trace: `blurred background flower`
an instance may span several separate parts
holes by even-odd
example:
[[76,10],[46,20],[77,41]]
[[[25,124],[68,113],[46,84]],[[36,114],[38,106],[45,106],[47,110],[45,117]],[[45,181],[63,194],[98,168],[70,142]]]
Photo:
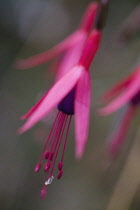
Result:
[[[139,171],[140,152],[138,146],[132,145],[138,142],[139,115],[136,116],[132,124],[132,128],[129,132],[126,143],[121,154],[117,160],[109,167],[106,151],[107,138],[111,128],[114,119],[119,113],[113,114],[107,118],[103,118],[96,115],[96,110],[99,106],[98,102],[101,95],[115,83],[126,76],[140,61],[140,36],[134,36],[123,46],[116,38],[124,22],[138,6],[139,0],[118,0],[110,1],[109,13],[103,33],[103,38],[100,49],[95,59],[91,69],[92,87],[92,99],[90,133],[88,143],[84,157],[80,162],[76,162],[74,158],[74,140],[73,129],[71,129],[67,152],[65,159],[65,177],[59,182],[53,182],[45,200],[39,199],[39,190],[42,185],[42,180],[43,172],[38,175],[34,174],[34,167],[42,149],[45,138],[50,129],[51,123],[53,120],[53,114],[49,116],[49,120],[44,120],[29,132],[21,136],[16,136],[16,130],[21,124],[19,117],[27,111],[38,100],[38,96],[49,89],[53,83],[53,77],[48,70],[49,64],[44,64],[29,70],[15,70],[14,63],[16,59],[30,56],[48,49],[63,39],[77,27],[80,19],[85,9],[90,1],[58,0],[22,0],[14,1],[15,0],[4,1],[0,0],[0,55],[1,59],[0,64],[0,83],[1,87],[0,92],[1,99],[0,103],[1,125],[0,140],[1,138],[0,157],[0,209],[13,210],[38,209],[43,210],[47,209],[54,210],[56,209],[79,210],[103,210],[103,209],[116,210],[121,209],[140,210],[139,188],[140,180]],[[129,171],[127,164],[129,160]],[[121,194],[121,204],[119,204]],[[41,135],[41,139],[37,137]]]

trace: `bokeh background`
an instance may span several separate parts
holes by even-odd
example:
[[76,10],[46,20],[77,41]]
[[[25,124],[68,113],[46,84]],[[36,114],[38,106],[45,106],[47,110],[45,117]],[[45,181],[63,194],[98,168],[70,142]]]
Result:
[[55,116],[55,111],[29,131],[21,136],[16,135],[16,131],[23,123],[18,119],[52,86],[54,79],[54,72],[50,71],[50,65],[46,64],[27,70],[19,70],[15,68],[15,61],[20,58],[25,58],[48,49],[63,39],[77,27],[84,11],[90,1],[86,0],[12,0],[4,1],[0,0],[0,5],[0,108],[0,139],[1,143],[0,150],[0,210],[27,210],[31,209],[38,210],[57,210],[61,209],[74,210],[140,210],[140,135],[139,131],[140,115],[138,114],[133,121],[127,135],[125,143],[118,158],[112,162],[108,158],[106,152],[107,142],[111,132],[113,131],[121,116],[123,109],[114,114],[104,117],[97,116],[97,109],[101,107],[100,100],[100,96],[110,87],[116,82],[130,72],[140,61],[140,9],[135,9],[140,7],[139,0],[111,0],[107,19],[105,27],[103,31],[103,37],[100,49],[96,57],[93,62],[91,70],[92,86],[92,98],[89,139],[83,159],[77,162],[74,157],[74,125],[71,126],[69,141],[65,158],[64,175],[60,181],[54,180],[52,184],[48,187],[47,195],[44,200],[40,199],[39,194],[44,182],[44,173],[35,174],[34,169],[39,157],[44,143],[50,129]]

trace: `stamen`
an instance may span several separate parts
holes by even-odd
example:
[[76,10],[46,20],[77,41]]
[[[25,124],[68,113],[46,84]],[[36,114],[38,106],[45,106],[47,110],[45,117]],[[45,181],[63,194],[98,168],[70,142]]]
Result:
[[58,136],[59,140],[58,143],[59,141],[58,148],[57,146],[55,152],[56,150],[56,152],[52,167],[50,175],[51,174],[52,175],[56,161],[60,147],[62,140],[63,136],[67,121],[68,117],[68,115],[63,114],[65,118],[64,119],[61,131],[60,130],[59,137]]
[[[59,134],[61,130],[61,128],[63,121],[62,115],[61,113],[58,119],[58,123],[56,125],[55,132],[53,133],[51,138],[49,139],[51,140],[49,146],[49,148],[47,148],[51,151],[48,152],[49,155],[47,159],[48,159],[47,163],[45,164],[44,169],[45,173],[47,171],[49,171],[51,164],[51,162],[50,162],[53,158],[54,152],[52,151],[54,151],[56,146],[58,143]],[[60,123],[59,125],[59,121],[60,119]]]
[[40,193],[40,197],[43,198],[46,196],[46,186],[44,186],[41,191]]
[[44,158],[47,159],[49,158],[50,152],[49,151],[45,151],[44,154]]
[[[65,140],[62,154],[61,159],[61,160],[58,165],[58,167],[60,167],[61,168],[63,164],[64,157],[66,149],[68,138],[69,131],[72,118],[72,116],[70,116],[68,124],[66,136]],[[59,170],[61,170],[60,168]]]
[[60,179],[63,174],[63,172],[64,171],[60,170],[57,176],[57,179]]
[[[64,146],[63,144],[62,151],[61,160],[58,164],[58,169],[59,171],[57,175],[57,179],[60,179],[63,173],[63,169],[62,171],[63,165],[64,156],[65,152],[67,143],[69,130],[72,117],[72,115],[68,115],[64,113],[61,111],[59,111],[48,138],[44,147],[38,164],[36,165],[35,172],[37,172],[40,170],[41,166],[41,162],[44,156],[44,159],[47,159],[47,161],[44,166],[44,171],[47,172],[47,176],[46,178],[45,185],[42,189],[40,194],[42,198],[46,195],[46,185],[47,185],[51,184],[54,177],[53,176],[54,169],[56,164],[56,162],[60,149],[63,140]],[[65,133],[65,138],[63,138],[64,136]],[[66,132],[65,130],[66,128]],[[47,147],[47,151],[46,149]]]
[[59,162],[58,165],[58,170],[62,170],[63,164],[62,166],[62,162]]
[[39,172],[39,171],[41,167],[41,163],[38,163],[35,168],[35,171],[36,173]]
[[50,161],[49,161],[45,164],[44,169],[45,172],[49,170],[51,164]]
[[48,160],[52,160],[57,146],[59,138],[62,128],[64,121],[65,114],[64,116],[62,112],[60,112],[60,116],[58,120],[57,126],[56,127],[55,132],[54,132],[52,137],[51,140],[49,147],[50,152],[48,153],[50,153],[48,159]]
[[[55,120],[50,132],[49,136],[48,137],[44,147],[40,158],[38,163],[35,168],[35,172],[38,172],[40,170],[41,166],[41,162],[45,153],[45,151],[49,141],[50,141],[50,138],[54,130],[54,128],[58,122],[58,117],[60,116],[60,112],[58,112],[58,113]],[[45,156],[46,158],[46,155]]]
[[42,152],[42,154],[40,158],[40,161],[42,161],[44,153],[47,147],[49,141],[54,130],[54,128],[58,122],[58,119],[60,115],[60,112],[58,112],[52,127],[49,135],[46,142]]
[[54,153],[52,151],[50,155],[50,160],[52,160],[54,156]]

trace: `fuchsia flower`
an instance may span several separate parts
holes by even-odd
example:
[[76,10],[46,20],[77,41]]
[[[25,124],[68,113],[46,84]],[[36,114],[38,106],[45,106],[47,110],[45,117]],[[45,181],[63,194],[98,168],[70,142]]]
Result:
[[[55,46],[51,49],[39,54],[27,59],[20,60],[16,63],[16,67],[20,69],[25,69],[37,66],[38,65],[42,64],[56,57],[57,56],[68,53],[73,55],[71,59],[73,58],[75,61],[79,56],[81,51],[86,41],[93,24],[95,20],[98,4],[95,2],[91,3],[90,4],[85,12],[85,13],[81,21],[81,23],[78,29],[73,33],[61,42]],[[72,49],[72,53],[71,51]]]
[[77,65],[70,70],[63,77],[57,81],[54,85],[48,92],[26,115],[21,118],[28,120],[19,130],[20,134],[28,130],[43,118],[57,106],[58,110],[59,110],[57,116],[53,125],[49,136],[44,147],[41,157],[35,169],[36,173],[40,170],[41,166],[41,162],[44,156],[47,161],[43,170],[48,172],[46,180],[45,185],[41,192],[41,196],[44,197],[46,190],[46,186],[51,183],[53,178],[53,174],[54,168],[60,147],[63,141],[62,155],[59,163],[58,164],[58,168],[59,172],[57,177],[58,179],[62,176],[63,172],[62,168],[67,141],[70,124],[72,116],[73,114],[75,117],[76,143],[76,157],[80,159],[83,154],[88,134],[89,119],[90,103],[90,81],[89,68],[93,58],[94,57],[99,46],[101,35],[99,30],[95,29],[92,32],[83,49],[82,54]]
[[[62,57],[59,62],[59,65],[57,65],[57,81],[55,85],[43,96],[37,104],[33,106],[30,111],[21,118],[28,120],[18,131],[20,134],[28,130],[43,118],[56,107],[58,108],[58,113],[55,120],[49,135],[47,139],[40,158],[38,163],[35,168],[35,172],[39,172],[44,158],[47,160],[44,166],[44,170],[47,174],[45,184],[41,192],[41,197],[44,197],[46,193],[46,186],[52,182],[53,178],[53,174],[58,157],[60,152],[58,151],[62,150],[62,154],[58,163],[58,173],[57,178],[60,179],[63,173],[63,164],[64,158],[72,116],[73,114],[75,118],[76,150],[76,157],[80,159],[83,154],[88,134],[89,119],[90,103],[90,82],[89,67],[96,52],[99,46],[100,41],[101,37],[100,30],[100,23],[96,22],[95,27],[88,40],[87,39],[93,23],[95,19],[97,8],[97,3],[93,3],[89,5],[89,6],[85,14],[80,27],[77,31],[65,40],[55,47],[48,51],[44,53],[40,54],[28,59],[22,60],[18,62],[17,66],[23,69],[24,68],[32,67],[38,65],[47,61],[62,53]],[[101,19],[98,17],[99,21]]]
[[102,28],[104,7],[107,3],[107,0],[101,0],[99,11],[96,19],[95,26],[90,36],[89,35],[93,22],[94,22],[97,9],[97,3],[92,3],[88,8],[82,21],[80,28],[72,35],[55,47],[48,51],[28,59],[19,61],[17,66],[23,69],[35,66],[45,62],[53,58],[61,53],[63,53],[62,59],[60,59],[57,69],[57,81],[54,85],[40,100],[37,104],[33,106],[30,111],[21,118],[27,120],[25,124],[17,131],[21,134],[31,128],[49,113],[56,107],[58,108],[58,113],[55,120],[39,160],[35,168],[35,172],[39,172],[44,158],[47,160],[44,166],[44,170],[47,174],[45,184],[41,192],[41,197],[45,197],[47,184],[51,184],[53,178],[53,174],[57,160],[59,151],[62,150],[62,154],[58,163],[58,173],[57,178],[60,179],[63,173],[63,166],[64,156],[66,148],[72,115],[74,115],[75,121],[76,145],[76,157],[80,160],[84,151],[88,135],[90,105],[90,82],[89,67],[99,47],[101,36],[100,28]]
[[[140,66],[138,66],[135,71],[131,74],[129,76],[114,87],[103,96],[103,100],[106,102],[110,100],[116,96],[116,98],[105,107],[99,110],[100,115],[105,115],[110,114],[121,108],[123,106],[127,104],[128,106],[126,111],[120,123],[119,127],[110,143],[109,148],[109,154],[114,157],[115,157],[119,150],[122,144],[130,124],[140,105]],[[119,96],[116,95],[120,94],[119,95]]]

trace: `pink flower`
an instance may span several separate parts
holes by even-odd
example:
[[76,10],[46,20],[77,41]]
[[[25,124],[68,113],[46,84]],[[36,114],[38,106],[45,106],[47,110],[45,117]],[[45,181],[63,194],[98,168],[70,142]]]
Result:
[[140,103],[140,66],[138,66],[135,71],[131,74],[129,76],[114,87],[103,96],[103,100],[106,102],[110,100],[116,96],[117,97],[111,101],[107,106],[99,110],[100,115],[105,115],[110,114],[116,111],[122,107],[123,106],[127,104],[127,109],[120,123],[119,127],[110,143],[109,148],[109,153],[114,157],[118,152],[122,144],[130,124],[139,107]]
[[73,54],[72,58],[70,58],[76,60],[78,56],[80,56],[81,49],[82,49],[88,37],[90,31],[95,20],[98,4],[95,2],[94,2],[90,4],[85,12],[80,25],[78,29],[68,37],[58,44],[51,49],[27,59],[20,60],[16,63],[16,67],[20,69],[25,69],[37,66],[38,65],[42,64],[52,59],[65,53]]
[[90,101],[90,81],[89,68],[93,58],[95,55],[99,46],[101,35],[100,30],[94,29],[91,34],[84,47],[80,58],[77,65],[73,67],[66,73],[62,76],[61,75],[59,79],[49,91],[45,95],[26,115],[21,118],[23,119],[27,119],[26,123],[18,130],[20,134],[28,130],[43,118],[49,113],[57,106],[58,110],[59,110],[57,116],[53,125],[49,136],[44,147],[42,154],[38,163],[35,169],[35,173],[39,171],[41,167],[41,163],[44,157],[48,161],[45,163],[44,170],[47,174],[45,185],[41,192],[41,197],[44,197],[46,193],[46,186],[52,182],[53,178],[53,173],[57,158],[60,148],[62,148],[62,154],[58,166],[59,171],[57,177],[58,179],[62,176],[63,172],[63,165],[64,155],[66,148],[68,136],[72,115],[74,115],[75,119],[76,145],[76,158],[80,159],[84,151],[85,145],[87,140],[89,123]]
[[94,22],[97,9],[97,3],[90,4],[85,14],[80,27],[78,30],[65,40],[47,52],[40,54],[28,59],[19,61],[17,66],[23,69],[24,68],[32,67],[48,61],[58,55],[62,54],[62,55],[57,66],[57,81],[53,87],[45,94],[37,104],[33,106],[30,111],[21,118],[27,120],[25,124],[17,131],[21,134],[29,129],[37,123],[56,107],[58,108],[58,113],[55,120],[39,160],[35,168],[35,172],[39,171],[42,165],[43,159],[47,160],[44,166],[44,170],[47,174],[45,184],[41,192],[41,197],[45,197],[47,184],[51,184],[53,178],[53,174],[57,160],[59,151],[62,150],[62,154],[58,163],[58,173],[57,178],[60,179],[63,173],[63,166],[64,156],[66,148],[72,115],[74,115],[75,119],[76,147],[76,157],[80,160],[84,151],[86,142],[87,140],[89,123],[90,101],[90,81],[89,68],[93,58],[95,55],[100,43],[101,35],[100,30],[102,27],[104,14],[104,8],[106,9],[107,0],[102,0],[98,12],[94,26],[95,29],[92,32],[88,40],[87,39],[93,23]]

